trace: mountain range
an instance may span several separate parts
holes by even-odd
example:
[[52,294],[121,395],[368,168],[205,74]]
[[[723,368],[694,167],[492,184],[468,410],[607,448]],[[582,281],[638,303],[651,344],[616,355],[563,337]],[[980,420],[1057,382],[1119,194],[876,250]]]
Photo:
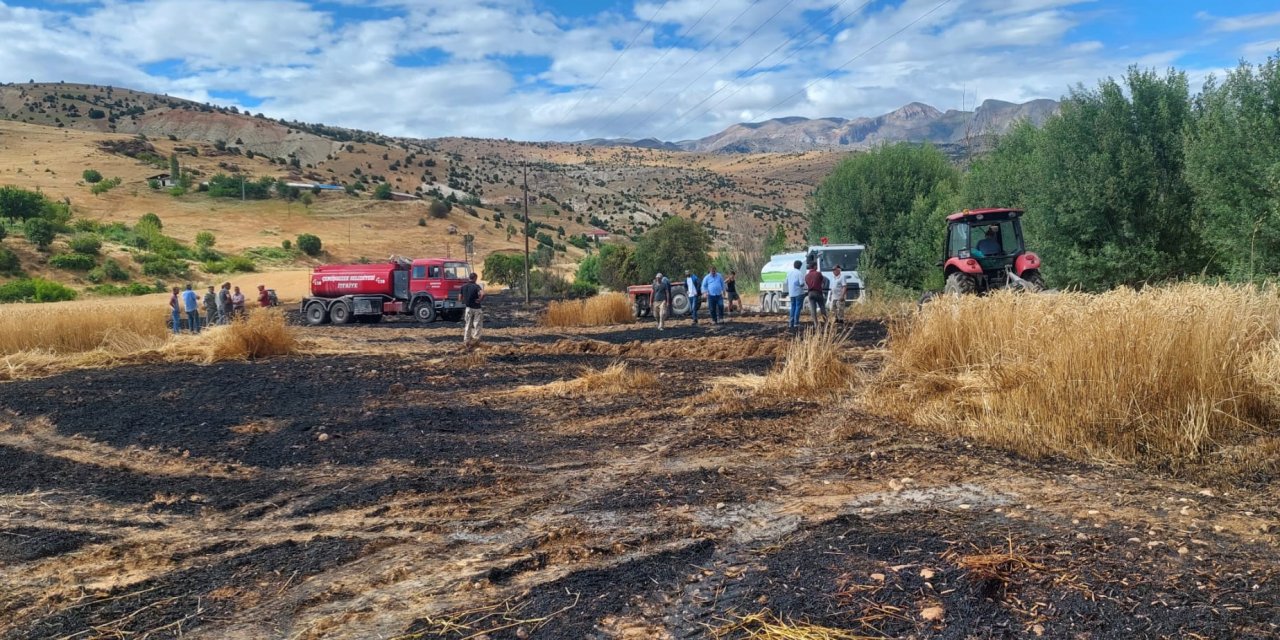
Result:
[[592,139],[582,143],[604,146],[627,146],[655,149],[721,153],[798,152],[817,149],[866,149],[882,143],[903,142],[928,142],[945,146],[955,145],[970,146],[971,141],[984,140],[1007,131],[1019,121],[1027,120],[1038,126],[1059,109],[1055,100],[1039,99],[1020,104],[996,100],[986,100],[973,111],[953,110],[941,111],[929,105],[913,102],[883,115],[850,119],[835,117],[812,119],[800,117],[782,117],[761,122],[735,124],[718,133],[700,139],[670,142],[656,140]]

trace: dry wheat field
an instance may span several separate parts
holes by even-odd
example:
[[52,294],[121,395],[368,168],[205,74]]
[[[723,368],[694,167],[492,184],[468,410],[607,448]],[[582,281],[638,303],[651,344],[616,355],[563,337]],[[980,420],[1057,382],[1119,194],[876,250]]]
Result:
[[0,638],[489,638],[765,639],[936,638],[1270,638],[1280,634],[1280,422],[1280,299],[1274,290],[1182,286],[1136,292],[947,299],[825,330],[790,334],[782,317],[745,314],[714,330],[676,318],[664,333],[615,310],[611,300],[526,306],[500,294],[489,299],[482,346],[463,352],[457,323],[302,327],[290,313],[263,313],[198,336],[169,336],[155,307],[80,302],[52,320],[25,306],[0,311]]

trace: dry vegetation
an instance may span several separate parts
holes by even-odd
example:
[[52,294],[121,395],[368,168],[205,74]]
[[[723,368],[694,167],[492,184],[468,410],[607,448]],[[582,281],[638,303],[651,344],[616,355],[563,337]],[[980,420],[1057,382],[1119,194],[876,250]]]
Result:
[[577,327],[629,323],[634,321],[631,305],[627,295],[620,293],[608,293],[580,300],[551,301],[540,324],[547,327]]
[[867,636],[844,630],[797,622],[783,621],[767,611],[758,613],[746,615],[737,621],[712,630],[712,637],[717,639],[726,638],[740,638],[756,640],[870,640],[878,636]]
[[578,377],[568,380],[561,380],[542,385],[528,385],[517,388],[516,393],[524,393],[566,395],[613,394],[623,392],[638,391],[653,388],[657,382],[657,378],[649,372],[637,370],[621,361],[617,361],[602,369],[587,368]]
[[168,315],[150,307],[127,303],[81,302],[72,313],[50,314],[38,305],[10,305],[0,310],[0,381],[43,376],[71,369],[115,366],[127,364],[190,362],[207,363],[231,360],[253,359],[293,353],[300,349],[296,329],[288,325],[279,309],[254,310],[245,318],[224,326],[210,327],[198,335],[173,335],[167,325]]
[[[916,316],[898,321],[892,328],[885,371],[864,398],[868,407],[942,432],[978,438],[1030,455],[1056,454],[1113,461],[1147,460],[1165,463],[1199,460],[1249,441],[1276,451],[1273,419],[1280,405],[1280,346],[1276,327],[1280,314],[1280,292],[1273,288],[1213,287],[1189,284],[1141,291],[1122,289],[1098,295],[1078,293],[1034,296],[1008,293],[986,297],[945,298],[929,304]],[[1276,461],[1250,454],[1246,463],[1275,465]]]
[[809,332],[791,341],[771,371],[765,375],[743,374],[718,378],[712,383],[730,388],[746,389],[753,394],[785,398],[824,398],[853,388],[861,379],[861,372],[847,360],[848,334],[834,327]]

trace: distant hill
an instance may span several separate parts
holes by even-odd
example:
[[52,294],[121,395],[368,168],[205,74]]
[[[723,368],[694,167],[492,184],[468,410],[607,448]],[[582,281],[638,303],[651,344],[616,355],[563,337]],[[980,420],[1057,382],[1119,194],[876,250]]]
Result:
[[619,140],[591,140],[583,144],[615,146],[639,146],[647,148],[676,148],[688,151],[723,153],[790,153],[814,150],[862,150],[883,143],[904,142],[930,142],[951,150],[981,146],[993,136],[1007,132],[1017,121],[1026,120],[1038,125],[1058,110],[1058,102],[1042,99],[1020,104],[988,99],[974,111],[949,110],[944,112],[925,104],[914,102],[881,116],[850,119],[836,117],[813,119],[798,117],[777,118],[762,122],[735,124],[718,133],[700,139],[670,143],[648,139],[641,141]]

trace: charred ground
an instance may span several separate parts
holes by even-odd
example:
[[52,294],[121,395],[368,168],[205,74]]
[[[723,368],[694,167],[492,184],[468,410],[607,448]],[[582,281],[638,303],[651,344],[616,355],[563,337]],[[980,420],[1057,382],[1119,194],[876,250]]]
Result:
[[[493,310],[494,328],[479,351],[461,352],[454,324],[422,328],[409,323],[304,329],[352,344],[356,355],[288,357],[248,363],[124,367],[5,384],[0,430],[0,632],[5,638],[178,637],[638,638],[746,637],[754,614],[885,637],[1272,637],[1280,631],[1274,489],[1201,486],[1124,469],[1024,460],[965,442],[939,439],[864,413],[842,399],[789,400],[711,393],[715,376],[767,372],[790,339],[773,318],[740,318],[717,330],[685,326],[659,334],[649,324],[576,330],[541,330],[512,305]],[[650,389],[547,392],[535,387],[620,361],[657,377]],[[874,363],[884,324],[866,321],[852,326],[849,358]]]

